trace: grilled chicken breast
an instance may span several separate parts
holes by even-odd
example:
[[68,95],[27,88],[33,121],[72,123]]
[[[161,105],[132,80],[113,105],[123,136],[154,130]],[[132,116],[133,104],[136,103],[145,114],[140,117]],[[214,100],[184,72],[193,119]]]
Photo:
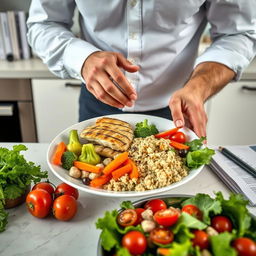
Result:
[[90,126],[83,130],[80,136],[85,139],[92,142],[108,147],[114,150],[121,151],[127,151],[133,139],[133,132],[132,128],[130,124],[124,121],[112,118],[104,117],[97,120],[95,125]]

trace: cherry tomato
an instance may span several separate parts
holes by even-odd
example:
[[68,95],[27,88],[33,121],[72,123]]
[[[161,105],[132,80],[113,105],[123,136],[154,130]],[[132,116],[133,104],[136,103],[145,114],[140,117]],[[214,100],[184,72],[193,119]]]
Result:
[[137,231],[130,231],[123,236],[122,241],[122,246],[126,248],[127,248],[130,253],[130,254],[135,255],[142,254],[146,251],[147,245],[146,237],[141,232]]
[[189,204],[190,205],[186,205],[182,207],[181,211],[184,212],[185,212],[200,220],[202,220],[203,215],[201,211],[197,206]]
[[141,223],[143,219],[141,215],[143,211],[144,213],[145,209],[141,208],[136,208],[135,210],[137,214],[137,219],[135,223],[134,222],[134,226],[135,226]]
[[168,244],[172,242],[174,238],[173,232],[170,230],[166,228],[154,228],[150,233],[150,240],[154,243],[164,244]]
[[157,211],[154,215],[154,220],[160,225],[165,226],[163,227],[168,227],[173,225],[177,222],[180,215],[180,210],[173,207],[170,207],[170,208]]
[[182,132],[178,131],[180,132],[176,132],[174,135],[170,136],[170,140],[172,140],[179,143],[183,143],[182,144],[186,142],[186,135]]
[[167,209],[167,205],[166,204],[163,200],[159,199],[155,199],[148,201],[144,206],[145,209],[151,209],[153,212],[154,213],[158,211],[163,209]]
[[33,190],[38,189],[38,188],[46,190],[50,195],[53,195],[55,188],[50,184],[52,183],[46,182],[40,182],[36,184],[35,184],[32,189]]
[[43,218],[47,216],[50,212],[52,204],[52,200],[51,195],[45,190],[41,189],[38,189],[30,191],[26,198],[26,203],[28,211],[34,216],[39,218]]
[[205,231],[199,230],[197,230],[193,232],[194,236],[194,238],[192,240],[193,245],[195,246],[199,246],[201,250],[203,249],[207,249],[209,246],[209,240],[208,235]]
[[233,241],[232,245],[236,250],[237,251],[239,256],[256,256],[256,243],[252,240],[248,238],[242,237],[240,238],[238,238]]
[[72,196],[68,195],[62,195],[55,199],[53,205],[53,213],[56,219],[60,220],[65,221],[72,219],[75,215],[77,211],[77,203],[76,199]]
[[135,210],[131,209],[126,209],[119,213],[117,217],[117,221],[119,225],[124,227],[129,226],[131,226],[135,224],[137,220],[137,214]]
[[231,220],[227,217],[223,216],[218,215],[220,216],[217,216],[213,217],[211,221],[211,225],[214,229],[220,233],[221,233],[226,231],[231,232],[233,227]]
[[77,189],[65,183],[62,183],[58,185],[55,190],[54,195],[55,193],[55,198],[56,198],[62,195],[70,195],[72,196],[77,200],[79,196],[79,193]]

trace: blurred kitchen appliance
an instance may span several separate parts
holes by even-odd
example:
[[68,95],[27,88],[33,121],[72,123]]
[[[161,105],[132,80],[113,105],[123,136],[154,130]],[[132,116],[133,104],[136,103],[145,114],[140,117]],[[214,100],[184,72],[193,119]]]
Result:
[[35,120],[34,113],[31,87],[30,80],[26,79],[0,79],[0,142],[36,142],[37,140]]

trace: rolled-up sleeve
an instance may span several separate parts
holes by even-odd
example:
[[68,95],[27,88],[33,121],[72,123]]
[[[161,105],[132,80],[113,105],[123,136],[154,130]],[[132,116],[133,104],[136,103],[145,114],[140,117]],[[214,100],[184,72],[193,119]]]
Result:
[[83,40],[78,38],[71,32],[72,22],[75,6],[75,0],[57,0],[53,1],[49,0],[32,0],[29,12],[29,17],[27,21],[28,29],[28,40],[33,50],[43,61],[48,67],[50,71],[60,78],[75,78],[83,81],[81,74],[81,69],[84,62],[88,56],[99,49],[91,44]]
[[256,0],[208,0],[206,5],[207,19],[211,26],[210,33],[213,42],[202,55],[198,57],[195,63],[195,66],[203,62],[207,62],[211,61],[220,63],[225,65],[234,71],[236,74],[235,81],[240,78],[242,73],[255,56],[256,50]]

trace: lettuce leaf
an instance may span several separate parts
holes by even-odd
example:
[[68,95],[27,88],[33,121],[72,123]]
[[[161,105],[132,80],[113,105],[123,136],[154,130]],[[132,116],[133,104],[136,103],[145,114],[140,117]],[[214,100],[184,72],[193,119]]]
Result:
[[249,228],[251,224],[251,217],[248,210],[246,206],[248,203],[248,201],[244,199],[242,195],[238,194],[231,194],[228,200],[225,200],[222,194],[223,193],[218,192],[217,194],[216,192],[216,200],[219,200],[221,204],[223,210],[222,213],[223,214],[227,216],[231,219],[234,226],[234,228],[238,230],[237,236],[239,237],[244,235],[245,233]]
[[231,240],[234,238],[232,233],[226,232],[213,236],[210,236],[210,242],[212,250],[214,256],[236,256],[238,255],[235,249],[231,247]]
[[202,147],[204,139],[205,141],[206,139],[206,137],[202,137],[199,139],[195,139],[189,142],[184,143],[189,146],[189,151],[194,151],[198,150]]
[[196,206],[202,211],[203,215],[203,222],[207,223],[205,224],[210,224],[211,220],[210,219],[210,213],[212,213],[215,215],[220,214],[222,210],[220,201],[212,199],[209,195],[205,194],[198,193],[197,195],[186,200],[182,202],[182,206],[188,205],[191,204]]
[[190,169],[194,169],[198,168],[203,165],[205,164],[209,164],[213,155],[215,154],[215,151],[206,147],[207,148],[200,149],[192,152],[188,152],[188,153],[186,157],[186,164]]
[[131,201],[123,201],[120,205],[121,209],[135,209],[135,207],[133,205]]

